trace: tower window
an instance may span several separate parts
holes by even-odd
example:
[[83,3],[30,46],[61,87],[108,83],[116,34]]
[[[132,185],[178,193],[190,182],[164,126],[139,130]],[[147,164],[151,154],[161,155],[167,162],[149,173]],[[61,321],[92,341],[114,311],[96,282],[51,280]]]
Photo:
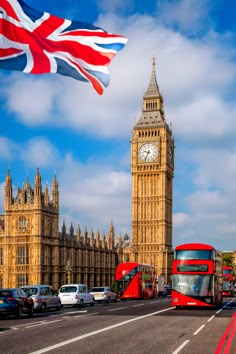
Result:
[[28,249],[28,247],[26,246],[20,246],[19,248],[18,246],[17,253],[17,263],[18,265],[29,264]]
[[27,223],[26,217],[22,216],[19,218],[19,228],[22,232],[23,231],[26,229]]
[[17,286],[20,287],[26,285],[28,285],[28,274],[18,274],[17,277]]

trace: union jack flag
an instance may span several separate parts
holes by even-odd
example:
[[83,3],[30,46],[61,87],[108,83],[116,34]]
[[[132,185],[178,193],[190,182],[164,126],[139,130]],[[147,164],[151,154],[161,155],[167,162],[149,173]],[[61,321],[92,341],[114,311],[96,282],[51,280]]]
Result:
[[17,70],[22,72],[35,74],[54,73],[72,77],[80,81],[91,82],[96,91],[102,95],[104,87],[107,87],[109,83],[108,65],[119,50],[123,48],[127,42],[127,38],[116,34],[109,33],[100,28],[84,22],[62,19],[46,12],[41,12],[30,7],[21,0],[0,0],[0,68],[8,70]]

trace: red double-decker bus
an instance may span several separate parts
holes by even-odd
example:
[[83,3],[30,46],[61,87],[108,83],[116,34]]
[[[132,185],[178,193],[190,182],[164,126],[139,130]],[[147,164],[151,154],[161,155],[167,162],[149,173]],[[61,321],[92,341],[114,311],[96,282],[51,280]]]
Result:
[[180,245],[175,248],[173,264],[172,265],[172,305],[177,307],[176,308],[188,306],[199,306],[214,307],[222,305],[222,256],[221,252],[216,250],[213,246],[207,244],[197,243],[189,243]]
[[157,295],[156,282],[156,275],[154,266],[145,264],[141,264],[136,262],[126,262],[118,265],[116,269],[116,273],[115,276],[117,292],[120,299],[143,299],[152,298]]
[[222,271],[223,281],[222,288],[223,292],[223,296],[234,296],[234,285],[233,272],[233,268],[229,266],[222,266]]

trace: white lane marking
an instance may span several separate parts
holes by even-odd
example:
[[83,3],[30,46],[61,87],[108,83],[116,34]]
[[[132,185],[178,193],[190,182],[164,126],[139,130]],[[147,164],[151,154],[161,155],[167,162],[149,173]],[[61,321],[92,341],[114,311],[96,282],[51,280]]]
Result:
[[135,305],[132,305],[132,307],[135,307],[144,306],[144,304],[139,304]]
[[122,309],[126,309],[128,307],[122,307],[114,309],[110,310],[106,310],[111,312],[112,311],[117,311]]
[[70,314],[85,313],[89,312],[86,310],[82,310],[80,311],[74,311],[62,313],[61,316],[64,316]]
[[27,328],[31,328],[44,325],[48,325],[54,323],[63,321],[63,319],[58,319],[60,320],[51,321],[45,322],[47,321],[42,321],[42,323],[32,325],[24,327]]
[[83,318],[81,317],[86,317],[99,314],[101,313],[97,312],[96,313],[92,313],[83,315],[73,316],[73,318],[79,318],[77,317]]
[[[22,324],[20,325],[15,326],[11,327],[10,328],[14,330],[15,330],[21,327],[25,327],[26,325],[26,324]],[[39,321],[33,322],[27,324],[28,325],[32,325],[35,324],[43,322],[41,321],[43,320]]]
[[152,304],[153,304],[161,302],[158,300],[157,301],[153,301],[149,303]]
[[205,326],[206,325],[203,325],[199,327],[199,329],[194,332],[193,335],[197,335]]
[[114,325],[110,326],[85,334],[63,342],[59,343],[56,344],[30,353],[31,354],[41,354],[49,351],[72,343],[83,339],[100,333],[116,328],[135,321],[144,319],[145,318],[174,309],[176,307],[172,307],[152,313],[142,316],[134,318],[118,323]]
[[172,354],[176,354],[180,352],[183,348],[184,347],[191,341],[189,340],[187,340],[181,344]]
[[212,316],[206,321],[209,322],[215,318],[215,315]]

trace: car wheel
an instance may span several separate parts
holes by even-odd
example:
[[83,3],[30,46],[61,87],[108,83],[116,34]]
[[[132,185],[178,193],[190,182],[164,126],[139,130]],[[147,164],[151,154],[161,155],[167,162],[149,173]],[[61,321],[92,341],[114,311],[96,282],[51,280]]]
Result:
[[28,316],[31,317],[32,317],[34,308],[32,305],[29,310]]
[[17,311],[16,318],[20,318],[18,319],[22,318],[23,314],[23,310],[21,306],[20,305]]
[[60,303],[56,306],[56,311],[60,311],[60,310],[62,306]]
[[46,305],[47,304],[43,303],[40,310],[41,312],[45,312],[46,310]]
[[84,303],[83,300],[80,300],[79,306],[82,307],[83,307]]

